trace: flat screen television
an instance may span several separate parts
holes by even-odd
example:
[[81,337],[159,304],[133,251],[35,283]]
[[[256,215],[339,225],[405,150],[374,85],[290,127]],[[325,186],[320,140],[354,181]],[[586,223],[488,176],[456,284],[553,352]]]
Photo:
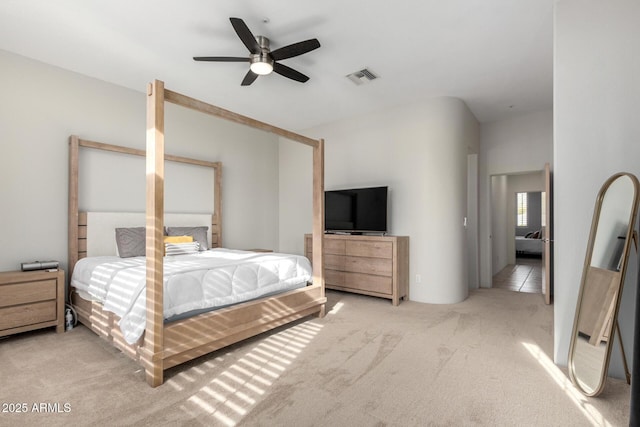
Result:
[[387,199],[388,187],[379,187],[361,188],[327,191],[325,193],[325,232],[330,233],[342,232],[355,234],[368,233],[387,233]]

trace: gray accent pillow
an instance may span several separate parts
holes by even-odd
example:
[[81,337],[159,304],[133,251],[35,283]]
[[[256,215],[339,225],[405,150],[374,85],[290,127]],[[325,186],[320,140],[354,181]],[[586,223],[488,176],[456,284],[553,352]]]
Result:
[[146,240],[146,231],[145,227],[134,227],[130,228],[117,228],[115,229],[118,254],[121,258],[141,256],[145,256]]
[[182,236],[184,235],[193,237],[194,241],[198,242],[200,251],[209,250],[208,237],[207,239],[208,226],[195,226],[193,227],[166,227],[167,235],[170,236]]

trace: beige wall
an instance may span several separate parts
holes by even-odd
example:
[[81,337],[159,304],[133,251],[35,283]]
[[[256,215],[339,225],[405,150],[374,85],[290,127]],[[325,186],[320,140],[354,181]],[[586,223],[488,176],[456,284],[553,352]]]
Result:
[[[54,259],[66,265],[67,241],[68,136],[72,133],[88,139],[139,148],[145,147],[146,102],[142,87],[140,93],[0,50],[0,67],[3,77],[0,81],[0,207],[0,270],[18,270],[21,262]],[[275,137],[224,122],[220,122],[207,116],[171,105],[167,110],[166,131],[166,149],[169,153],[223,162],[224,178],[223,208],[225,244],[230,247],[264,247],[278,249],[278,141]],[[94,158],[84,170],[91,178],[83,184],[81,208],[140,211],[144,209],[144,199],[141,193],[144,183],[144,171],[121,160],[110,162]],[[167,210],[198,212],[212,208],[210,180],[196,177],[189,184],[176,186],[168,183]],[[99,191],[92,190],[91,185],[98,185]]]
[[[468,294],[467,235],[462,222],[467,214],[467,154],[477,148],[479,136],[478,123],[462,100],[451,98],[438,98],[320,126],[303,132],[309,136],[326,139],[325,165],[325,180],[327,190],[354,187],[389,186],[389,234],[410,236],[410,298],[417,301],[437,303],[451,303],[463,300]],[[306,169],[309,154],[285,142],[281,142],[281,159],[280,226],[283,249],[301,252],[303,234],[311,231],[311,221],[301,216],[298,221],[289,213],[296,209],[309,210],[305,205],[310,199],[298,203],[297,194],[304,194],[310,183],[310,170]]]

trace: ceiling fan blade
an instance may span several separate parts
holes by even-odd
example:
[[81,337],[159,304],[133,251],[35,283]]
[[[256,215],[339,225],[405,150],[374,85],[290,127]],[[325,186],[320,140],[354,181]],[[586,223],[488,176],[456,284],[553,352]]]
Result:
[[309,80],[309,77],[289,67],[279,63],[274,62],[273,67],[273,71],[283,76],[303,83]]
[[275,61],[289,58],[301,55],[320,47],[320,43],[316,38],[292,44],[275,50],[271,52],[271,56]]
[[247,74],[245,76],[241,84],[241,86],[246,86],[251,85],[257,78],[258,76],[259,75],[250,70],[249,70]]
[[205,61],[228,62],[248,62],[249,58],[247,57],[243,58],[239,57],[235,57],[215,56],[210,57],[206,56],[202,56],[204,57],[194,57],[192,58],[196,61]]
[[247,48],[252,54],[259,54],[261,50],[260,46],[251,32],[247,26],[241,18],[232,18],[230,20],[233,27],[238,36]]

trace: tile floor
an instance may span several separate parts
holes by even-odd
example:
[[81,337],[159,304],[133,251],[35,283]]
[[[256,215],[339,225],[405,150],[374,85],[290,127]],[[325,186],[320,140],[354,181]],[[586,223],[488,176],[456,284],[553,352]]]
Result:
[[516,257],[516,265],[512,264],[508,265],[493,277],[493,287],[498,288],[521,292],[534,293],[542,293],[542,262],[541,258],[527,257]]

